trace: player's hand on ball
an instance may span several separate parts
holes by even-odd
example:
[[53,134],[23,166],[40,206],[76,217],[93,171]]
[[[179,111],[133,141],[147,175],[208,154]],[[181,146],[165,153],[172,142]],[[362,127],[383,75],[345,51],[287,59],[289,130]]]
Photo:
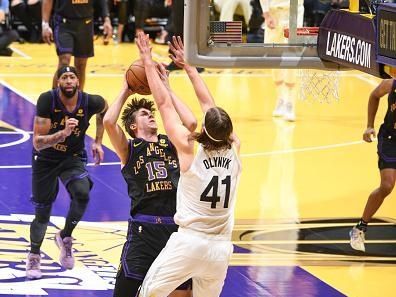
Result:
[[126,78],[124,78],[123,85],[123,89],[126,93],[128,97],[129,96],[137,92],[134,91],[136,90],[134,90],[129,86]]
[[[129,89],[136,93],[143,95],[150,95],[151,93],[147,79],[147,77],[145,71],[145,67],[143,62],[141,59],[134,61],[128,68],[125,75],[126,81],[128,85]],[[145,63],[150,63],[151,62],[156,64],[157,63],[150,60]]]

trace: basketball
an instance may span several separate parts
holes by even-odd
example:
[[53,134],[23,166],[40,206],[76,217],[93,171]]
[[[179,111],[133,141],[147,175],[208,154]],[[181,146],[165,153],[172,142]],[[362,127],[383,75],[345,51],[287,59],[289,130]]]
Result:
[[126,78],[129,88],[135,92],[141,95],[150,95],[151,91],[149,87],[145,71],[144,66],[141,60],[135,60],[129,67],[126,72]]

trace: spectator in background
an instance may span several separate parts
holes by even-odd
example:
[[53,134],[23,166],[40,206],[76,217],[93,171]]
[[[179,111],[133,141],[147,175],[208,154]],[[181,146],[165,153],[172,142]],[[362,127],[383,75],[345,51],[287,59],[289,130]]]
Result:
[[[265,32],[264,43],[287,43],[287,40],[284,36],[284,29],[289,27],[290,11],[290,0],[259,0],[263,11],[263,16],[265,20]],[[295,86],[297,78],[296,70],[284,69],[273,69],[273,78],[277,92],[277,101],[276,106],[273,112],[273,117],[281,117],[287,121],[295,121]],[[303,0],[298,0],[298,4],[297,27],[302,27],[304,12]]]
[[172,4],[172,0],[165,0],[165,1],[164,5],[169,8],[169,15],[166,27],[162,30],[161,31],[159,35],[155,38],[154,43],[159,44],[165,44],[170,40],[168,37],[169,33],[168,32],[171,27],[172,19],[172,10],[171,8]]
[[220,16],[219,20],[222,21],[232,21],[234,16],[234,14],[241,15],[244,17],[245,24],[248,25],[252,14],[252,9],[251,0],[214,0],[215,7],[218,12],[220,12]]
[[163,18],[168,18],[171,13],[168,0],[134,0],[134,13],[135,19],[136,33],[145,31],[144,30],[145,19],[152,17]]
[[214,0],[215,7],[216,11],[220,12],[219,21],[231,21],[234,19],[234,15],[238,15],[243,16],[247,29],[247,42],[251,42],[262,43],[264,38],[264,31],[262,27],[264,20],[262,16],[262,10],[260,4],[258,0]]
[[[171,18],[170,16],[171,22],[168,28],[168,34],[166,39],[169,43],[172,39],[172,36],[180,36],[183,40],[184,26],[184,0],[167,0],[167,4],[171,6]],[[167,71],[182,70],[182,69],[176,65],[172,60],[165,69],[169,70]],[[197,70],[199,73],[204,71],[204,68],[197,67]]]
[[13,52],[8,46],[14,41],[17,40],[18,36],[17,32],[13,30],[8,30],[5,25],[5,20],[9,5],[8,0],[0,0],[0,56],[11,56]]
[[[348,9],[349,5],[349,0],[332,0],[331,2],[332,8],[337,9]],[[363,3],[361,2],[366,0],[359,0],[360,2],[361,5]]]
[[253,0],[251,1],[252,9],[252,13],[249,22],[249,30],[247,36],[247,42],[250,43],[263,43],[264,41],[264,31],[263,24],[264,22],[263,13],[259,0]]
[[[42,15],[42,36],[44,41],[49,44],[54,40],[58,57],[58,69],[64,66],[69,66],[71,62],[71,57],[74,56],[74,64],[77,70],[79,77],[79,86],[80,90],[84,90],[85,80],[85,73],[88,58],[94,56],[93,35],[93,26],[94,0],[76,1],[71,0],[57,1],[53,7],[54,0],[43,0]],[[100,6],[104,22],[104,34],[112,37],[112,27],[110,19],[106,0],[100,0]],[[54,8],[53,25],[54,35],[49,23],[52,8]],[[55,73],[53,80],[53,88],[57,87],[57,78]]]
[[332,2],[335,0],[305,0],[304,3],[304,13],[305,25],[309,27],[319,27],[323,19],[326,14],[331,8]]
[[118,20],[117,33],[115,41],[117,43],[121,43],[123,40],[123,34],[125,26],[127,25],[129,13],[129,1],[127,0],[109,0],[110,10],[111,10],[116,14],[113,16],[117,17]]
[[[166,41],[170,42],[172,40],[172,36],[181,36],[183,39],[184,31],[184,0],[167,0],[167,4],[170,5],[171,9],[170,19],[169,19],[167,28],[168,32],[167,36]],[[172,60],[166,68],[168,71],[181,70]]]
[[41,17],[41,4],[40,0],[10,0],[10,9],[11,13],[17,17],[21,21],[28,31],[27,41],[32,42],[41,42],[41,29],[40,25]]

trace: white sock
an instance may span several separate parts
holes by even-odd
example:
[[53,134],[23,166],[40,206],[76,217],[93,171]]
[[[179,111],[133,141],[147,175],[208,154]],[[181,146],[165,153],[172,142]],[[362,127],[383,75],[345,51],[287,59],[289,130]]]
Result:
[[289,103],[293,105],[293,106],[295,105],[296,93],[296,89],[294,85],[293,87],[287,86],[285,89],[285,97],[286,103]]
[[287,99],[287,89],[288,89],[284,83],[282,81],[282,83],[276,86],[277,96],[277,102],[281,102],[279,101],[281,100],[285,102]]

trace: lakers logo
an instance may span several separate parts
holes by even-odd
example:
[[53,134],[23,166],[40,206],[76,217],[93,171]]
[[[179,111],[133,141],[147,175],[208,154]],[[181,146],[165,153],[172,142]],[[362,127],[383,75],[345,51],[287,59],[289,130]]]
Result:
[[0,260],[2,264],[0,268],[0,278],[2,282],[0,289],[0,295],[4,296],[49,295],[54,289],[63,291],[67,290],[71,292],[65,294],[71,296],[83,296],[78,292],[95,291],[94,296],[111,296],[114,287],[122,246],[124,242],[127,226],[108,227],[105,223],[94,223],[80,222],[73,235],[76,239],[73,243],[73,247],[76,264],[73,270],[66,270],[58,263],[59,251],[54,242],[54,234],[64,225],[64,220],[58,217],[51,217],[41,252],[42,257],[41,262],[42,279],[35,281],[26,281],[25,272],[26,258],[30,248],[29,237],[29,228],[33,215],[11,215],[0,217],[0,230],[1,234],[0,243],[4,252],[0,254]]
[[160,139],[159,144],[161,146],[166,147],[169,145],[167,144],[165,139]]
[[76,116],[80,117],[84,116],[83,109],[79,108],[81,109],[78,109]]

